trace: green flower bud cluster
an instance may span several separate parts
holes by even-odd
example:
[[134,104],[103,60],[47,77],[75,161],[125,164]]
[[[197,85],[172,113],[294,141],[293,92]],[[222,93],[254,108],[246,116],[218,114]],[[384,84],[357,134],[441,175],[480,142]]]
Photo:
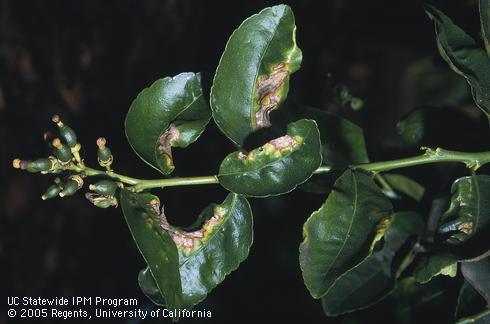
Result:
[[[75,132],[69,127],[62,123],[58,115],[54,115],[52,119],[57,125],[60,131],[61,138],[64,140],[64,144],[59,138],[55,138],[47,144],[53,149],[54,156],[50,156],[46,158],[43,158],[32,161],[29,160],[25,161],[18,159],[14,159],[12,163],[13,167],[19,169],[26,170],[33,173],[40,172],[44,174],[49,173],[61,173],[65,168],[65,166],[71,164],[74,160],[78,163],[82,163],[78,153],[80,149],[80,144],[78,144]],[[47,141],[50,136],[49,133],[45,133],[43,138]]]
[[[113,161],[111,150],[106,146],[107,140],[101,136],[97,141],[98,150],[97,154],[99,164],[107,170],[103,171],[96,170],[85,166],[83,161],[80,157],[79,152],[82,146],[78,143],[76,134],[73,129],[63,123],[58,115],[53,115],[52,120],[56,125],[59,130],[59,138],[54,136],[49,132],[45,132],[43,136],[49,147],[53,152],[52,156],[31,161],[27,160],[14,159],[12,163],[14,168],[25,170],[29,172],[52,173],[67,173],[63,180],[56,178],[53,185],[49,186],[41,198],[44,200],[60,197],[72,196],[84,186],[84,178],[92,176],[106,176],[110,178],[114,178],[115,174],[110,168]],[[116,194],[117,189],[123,187],[122,183],[109,180],[102,180],[88,186],[93,192],[86,193],[86,198],[97,207],[104,208],[118,205]]]

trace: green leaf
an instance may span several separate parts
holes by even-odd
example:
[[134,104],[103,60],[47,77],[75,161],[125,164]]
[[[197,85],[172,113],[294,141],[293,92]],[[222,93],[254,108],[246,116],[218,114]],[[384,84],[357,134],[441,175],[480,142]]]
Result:
[[302,58],[301,50],[296,45],[295,34],[296,28],[293,14],[289,6],[279,5],[267,8],[245,20],[233,33],[228,41],[216,71],[211,92],[211,105],[213,117],[221,131],[231,140],[238,145],[242,145],[247,136],[259,129],[270,127],[269,114],[271,110],[276,110],[285,99],[288,91],[290,74],[299,69]]
[[490,176],[484,175],[475,175],[457,179],[452,186],[452,193],[450,205],[439,221],[437,241],[441,241],[433,251],[423,256],[421,262],[414,272],[415,277],[419,282],[424,283],[430,280],[435,276],[441,274],[445,274],[459,261],[466,261],[480,257],[490,249],[488,242],[488,236],[490,224]]
[[436,32],[438,49],[443,58],[455,72],[463,76],[467,81],[471,87],[474,100],[478,107],[490,118],[490,62],[489,58],[484,50],[478,46],[474,39],[463,30],[453,23],[450,18],[445,15],[434,7],[427,5],[426,12],[430,18],[434,21]]
[[414,271],[414,276],[417,281],[418,282],[423,284],[428,282],[434,277],[443,274],[448,274],[443,270],[448,268],[457,266],[458,256],[452,253],[444,251],[440,251],[429,254],[423,256],[420,263]]
[[288,122],[304,118],[316,120],[320,133],[320,138],[322,145],[322,152],[323,164],[333,167],[330,172],[314,175],[299,187],[306,192],[319,193],[329,193],[334,182],[345,170],[347,166],[354,164],[367,163],[369,162],[363,131],[360,127],[346,119],[331,113],[317,109],[306,107],[295,107],[294,105],[289,109],[280,111],[275,116],[275,120],[279,120],[279,124],[285,124]]
[[138,277],[138,283],[140,287],[143,292],[151,301],[157,305],[165,305],[165,301],[158,287],[155,279],[151,273],[151,272],[148,266],[139,272]]
[[424,227],[424,222],[419,214],[412,212],[402,212],[393,214],[389,225],[384,234],[384,242],[381,249],[373,252],[357,265],[340,275],[334,282],[322,298],[322,304],[324,312],[328,316],[333,316],[365,308],[377,302],[385,297],[394,289],[396,280],[396,267],[393,261],[395,255],[402,245],[411,237],[419,237]]
[[487,54],[490,58],[490,1],[488,0],[480,0],[479,3],[480,20],[481,26],[481,30],[482,36]]
[[457,303],[454,314],[455,318],[459,318],[473,314],[477,313],[480,310],[485,307],[485,301],[477,291],[465,280],[461,286],[458,296]]
[[475,315],[461,319],[460,319],[455,323],[458,324],[486,324],[490,323],[490,309],[487,309]]
[[252,212],[248,201],[242,196],[230,193],[221,205],[211,205],[201,213],[196,224],[199,229],[189,232],[181,230],[172,233],[177,245],[179,256],[179,266],[182,283],[182,288],[185,305],[194,305],[203,300],[210,291],[223,281],[228,274],[237,269],[240,263],[247,258],[253,239],[253,227]]
[[[168,229],[163,232],[168,232],[176,244],[178,252],[179,261],[178,265],[181,279],[183,299],[183,307],[189,308],[205,299],[208,293],[224,280],[227,275],[238,268],[241,262],[245,260],[248,255],[253,239],[253,225],[252,212],[248,201],[242,196],[230,193],[222,204],[212,204],[202,211],[195,223],[189,229],[179,229],[168,225],[166,218],[160,222]],[[162,299],[153,277],[146,269],[141,271],[138,277],[138,281],[144,293],[156,304],[161,304]]]
[[211,117],[211,113],[202,93],[200,73],[182,73],[174,77],[167,77],[156,81],[149,87],[140,92],[129,108],[125,121],[126,136],[132,148],[144,161],[164,174],[170,174],[174,169],[172,154],[172,147],[186,147],[198,139]]
[[368,249],[378,223],[392,214],[392,206],[390,201],[381,191],[370,177],[361,171],[347,170],[335,183],[334,188],[321,208],[313,213],[305,223],[303,229],[304,240],[300,246],[300,262],[304,281],[313,298],[319,298],[326,294],[328,290],[339,276],[361,260],[359,256]]
[[[452,194],[450,206],[441,218],[439,224],[438,233],[446,238],[445,242],[453,245],[457,245],[470,240],[475,240],[484,236],[488,233],[490,225],[490,176],[484,175],[475,175],[457,179],[452,186]],[[485,246],[481,246],[485,252],[490,247],[487,242]],[[485,240],[483,242],[489,241]]]
[[347,166],[353,164],[369,163],[369,160],[365,142],[363,130],[358,126],[350,121],[337,115],[316,109],[307,108],[303,108],[301,115],[305,118],[316,120],[320,132],[320,136],[322,147],[323,164],[334,166]]
[[160,229],[159,220],[158,216],[154,209],[154,205],[159,204],[157,197],[147,193],[134,193],[122,188],[120,197],[123,213],[137,247],[148,265],[160,293],[164,298],[166,306],[169,310],[182,309],[182,291],[180,283],[180,276],[178,268],[179,262],[179,258],[176,246],[169,233]]
[[346,166],[354,164],[368,163],[369,160],[362,128],[346,119],[334,114],[316,109],[308,108],[302,108],[300,114],[301,116],[315,120],[320,131],[320,137],[322,145],[322,156],[323,160],[322,164],[332,166],[332,170],[327,173],[313,175],[310,179],[301,185],[301,189],[307,192],[318,193],[329,193],[335,181],[345,170]]
[[388,173],[383,173],[383,177],[394,190],[402,193],[412,198],[417,201],[421,200],[425,192],[425,188],[421,185],[415,181],[410,178],[400,174]]
[[321,164],[319,131],[315,121],[303,119],[288,125],[287,135],[275,139],[258,148],[253,150],[246,155],[239,151],[229,154],[222,162],[219,170],[218,179],[221,185],[228,190],[243,195],[257,197],[263,197],[282,194],[291,191],[298,185],[306,181]]
[[461,272],[466,280],[486,301],[488,306],[490,306],[490,256],[477,261],[467,262],[461,262]]

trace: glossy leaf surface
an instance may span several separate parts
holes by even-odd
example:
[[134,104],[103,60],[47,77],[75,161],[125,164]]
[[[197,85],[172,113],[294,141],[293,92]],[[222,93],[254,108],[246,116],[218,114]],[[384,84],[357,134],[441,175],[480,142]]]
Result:
[[253,150],[246,155],[239,151],[229,154],[222,162],[219,170],[218,179],[221,185],[230,191],[248,196],[263,197],[289,192],[308,179],[321,164],[321,160],[319,132],[315,121],[303,119],[288,125],[287,135],[275,139],[258,148]]
[[160,293],[164,298],[166,306],[169,310],[182,308],[182,296],[181,281],[178,266],[179,258],[177,248],[169,233],[160,229],[159,220],[158,216],[153,206],[159,202],[157,197],[147,193],[133,193],[123,188],[120,197],[122,210],[134,240],[140,252],[148,265]]
[[490,60],[485,50],[479,47],[473,38],[468,35],[465,31],[453,23],[451,19],[432,6],[426,6],[426,11],[430,18],[434,21],[436,31],[438,48],[441,55],[455,72],[463,76],[471,86],[473,98],[478,107],[490,118]]
[[239,265],[248,255],[253,239],[253,227],[252,212],[248,201],[242,196],[230,193],[222,204],[209,206],[200,215],[192,231],[177,231],[172,234],[176,242],[179,255],[179,266],[182,283],[182,288],[185,305],[194,305],[203,300],[210,291],[223,281],[228,274],[237,269]]
[[[247,258],[253,239],[253,224],[252,213],[249,203],[244,197],[230,193],[222,204],[213,204],[204,209],[199,216],[194,225],[184,230],[170,226],[165,219],[159,221],[166,229],[160,230],[171,235],[177,247],[179,261],[177,266],[179,270],[183,297],[183,308],[189,308],[205,299],[208,293],[224,280],[227,275],[238,268],[239,264]],[[148,269],[144,269],[139,274],[138,281],[144,293],[156,304],[161,304],[162,298],[155,281]]]
[[418,237],[422,232],[424,225],[422,218],[419,214],[411,212],[402,212],[393,214],[389,225],[384,234],[384,240],[381,248],[372,252],[362,261],[338,277],[322,298],[322,303],[323,309],[327,316],[332,316],[365,308],[373,304],[382,299],[394,289],[396,278],[396,268],[393,262],[395,255],[402,245],[411,237]]
[[313,298],[320,298],[326,293],[336,279],[360,260],[359,256],[361,252],[368,250],[370,241],[375,231],[376,226],[383,219],[392,214],[392,205],[370,177],[360,171],[347,170],[334,184],[334,188],[321,208],[313,213],[305,223],[303,229],[304,239],[300,246],[300,264],[303,274],[304,281]]
[[172,147],[186,147],[198,139],[211,117],[211,112],[202,94],[200,74],[188,73],[182,73],[174,77],[167,77],[156,81],[149,87],[140,92],[129,108],[125,121],[126,136],[132,148],[144,161],[164,174],[170,174],[174,169],[172,154]]
[[216,71],[211,92],[211,105],[213,117],[221,131],[231,140],[238,145],[242,145],[247,136],[259,129],[270,127],[269,112],[277,109],[287,96],[290,74],[299,69],[302,58],[301,50],[296,46],[295,33],[296,28],[293,13],[287,5],[279,5],[264,9],[259,13],[248,18],[235,30],[228,41]]

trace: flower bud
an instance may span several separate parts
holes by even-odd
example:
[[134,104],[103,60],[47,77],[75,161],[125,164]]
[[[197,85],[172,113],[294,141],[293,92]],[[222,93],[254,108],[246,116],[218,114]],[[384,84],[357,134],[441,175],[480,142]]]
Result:
[[68,126],[63,124],[59,116],[55,114],[52,118],[52,122],[56,123],[59,128],[61,137],[63,138],[70,148],[76,147],[74,146],[77,145],[77,137],[75,133],[72,128],[68,127]]
[[56,197],[60,193],[61,189],[58,185],[54,184],[50,186],[42,196],[42,200],[45,200],[50,199]]
[[363,108],[364,104],[363,100],[358,98],[352,98],[350,101],[350,105],[353,110],[356,111],[357,111]]
[[110,196],[114,196],[116,190],[118,186],[117,185],[114,181],[108,180],[101,180],[96,183],[89,186],[89,189],[92,190],[101,195]]
[[32,161],[21,160],[17,158],[12,161],[12,166],[17,169],[26,170],[26,171],[34,173],[38,172],[40,171],[33,167]]
[[54,164],[52,160],[50,159],[38,159],[34,161],[33,161],[31,165],[32,167],[38,171],[47,171],[51,170],[54,166]]
[[71,151],[67,146],[62,144],[59,138],[55,138],[51,144],[55,147],[54,152],[54,153],[58,159],[63,164],[65,164],[71,161],[72,157],[72,155]]
[[12,161],[12,166],[17,169],[21,169],[22,164],[22,160],[21,160],[17,158]]
[[79,189],[83,186],[83,179],[78,175],[72,175],[74,176],[70,176],[68,180],[63,184],[63,189],[59,194],[60,197],[70,196],[72,195]]
[[85,196],[89,201],[97,207],[102,208],[107,208],[112,206],[116,207],[118,206],[118,202],[116,198],[112,196],[109,196],[99,195],[95,193],[86,193]]
[[113,158],[111,151],[106,145],[106,139],[103,137],[101,137],[97,139],[98,152],[97,152],[99,164],[104,167],[108,167],[112,164]]
[[78,183],[74,180],[67,180],[63,185],[63,189],[59,194],[60,197],[70,196],[74,194],[78,189]]

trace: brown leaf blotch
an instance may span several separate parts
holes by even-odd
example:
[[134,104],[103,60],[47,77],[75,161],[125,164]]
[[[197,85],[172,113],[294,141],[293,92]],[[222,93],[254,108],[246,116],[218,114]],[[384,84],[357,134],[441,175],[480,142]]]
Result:
[[472,222],[468,222],[461,224],[458,228],[458,230],[466,234],[471,234],[473,225]]
[[169,128],[160,136],[159,141],[159,145],[158,149],[160,153],[167,155],[171,160],[172,158],[171,145],[174,141],[179,139],[180,135],[180,133],[179,129],[172,124],[170,124]]
[[288,135],[287,135],[271,140],[269,143],[274,146],[275,149],[280,150],[293,147],[297,142],[295,139]]
[[282,62],[272,67],[272,73],[268,76],[259,76],[256,92],[257,90],[257,103],[260,108],[255,114],[256,124],[258,129],[270,127],[271,125],[269,118],[270,112],[276,108],[281,99],[276,93],[283,83],[289,74],[286,63]]

